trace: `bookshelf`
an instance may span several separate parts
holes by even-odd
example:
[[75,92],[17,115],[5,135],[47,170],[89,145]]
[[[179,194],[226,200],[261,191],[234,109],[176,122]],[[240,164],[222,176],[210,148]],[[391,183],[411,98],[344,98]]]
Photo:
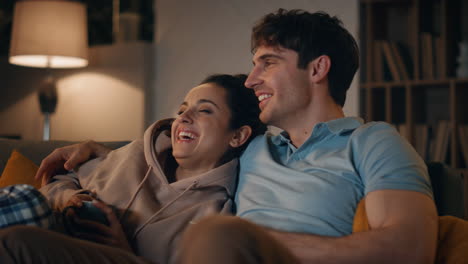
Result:
[[415,148],[426,161],[441,161],[458,170],[468,176],[468,74],[460,71],[462,56],[460,42],[468,43],[468,20],[464,16],[468,11],[468,1],[460,0],[360,0],[361,19],[360,24],[361,68],[360,77],[361,115],[368,121],[385,121],[394,125],[399,131]]

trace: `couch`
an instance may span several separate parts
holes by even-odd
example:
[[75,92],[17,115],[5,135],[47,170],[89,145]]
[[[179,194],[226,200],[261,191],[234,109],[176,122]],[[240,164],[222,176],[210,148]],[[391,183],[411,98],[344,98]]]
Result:
[[[435,203],[440,217],[439,222],[437,254],[435,263],[439,264],[454,263],[467,263],[468,255],[468,221],[464,221],[459,218],[463,218],[467,219],[468,213],[468,179],[464,179],[462,174],[452,169],[441,163],[428,163],[427,165],[433,187]],[[64,141],[38,141],[4,140],[0,139],[0,174],[2,173],[14,148],[37,165],[39,165],[42,159],[56,148],[72,144],[76,142]],[[353,232],[364,232],[369,230],[364,203],[360,203],[357,209],[356,214],[354,219]],[[100,142],[113,149],[123,146],[129,142]]]
[[[450,215],[462,218],[468,219],[468,179],[464,179],[463,175],[455,170],[441,163],[432,162],[427,164],[433,187],[435,201],[439,215]],[[38,166],[42,159],[52,152],[56,148],[76,143],[71,141],[34,141],[22,140],[0,139],[0,176],[14,148],[26,157],[32,161]],[[117,141],[113,142],[99,142],[113,149],[126,145],[129,141]]]

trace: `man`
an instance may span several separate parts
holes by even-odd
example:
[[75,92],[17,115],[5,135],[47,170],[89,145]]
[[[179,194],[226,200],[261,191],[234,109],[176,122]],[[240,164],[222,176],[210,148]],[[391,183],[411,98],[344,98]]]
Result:
[[[247,87],[255,90],[261,110],[260,119],[265,123],[285,130],[278,136],[267,135],[254,139],[242,157],[237,197],[237,217],[213,217],[191,226],[186,234],[183,253],[185,263],[430,263],[434,261],[437,235],[437,216],[425,164],[410,146],[390,125],[383,123],[363,123],[358,118],[345,118],[342,109],[349,86],[358,67],[358,49],[355,41],[339,20],[324,13],[312,13],[296,10],[280,10],[266,16],[254,27],[252,36],[253,68],[246,82]],[[64,164],[68,170],[93,155],[105,155],[106,150],[92,141],[56,151],[44,160],[37,175],[49,174],[59,165]],[[364,202],[370,228],[368,232],[352,233],[353,218],[359,201]]]

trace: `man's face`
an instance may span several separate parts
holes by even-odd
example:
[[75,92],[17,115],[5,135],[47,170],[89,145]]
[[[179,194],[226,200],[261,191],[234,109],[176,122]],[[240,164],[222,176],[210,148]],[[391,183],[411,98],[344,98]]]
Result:
[[298,69],[298,54],[293,50],[277,47],[260,46],[256,51],[253,57],[253,62],[254,66],[249,75],[245,83],[246,87],[254,89],[259,101],[259,106],[261,110],[260,118],[263,123],[279,127],[283,129],[287,130],[302,120],[304,115],[311,114],[307,112],[310,106],[312,93],[309,86],[308,69]]

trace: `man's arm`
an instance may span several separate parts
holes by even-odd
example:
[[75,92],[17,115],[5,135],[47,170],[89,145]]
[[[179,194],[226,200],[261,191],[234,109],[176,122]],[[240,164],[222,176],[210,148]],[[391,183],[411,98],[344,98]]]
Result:
[[345,237],[336,238],[294,233],[287,233],[272,230],[270,233],[293,252],[303,263],[433,263],[435,258],[438,222],[437,212],[433,201],[428,196],[418,192],[395,190],[380,190],[369,193],[365,199],[367,215],[371,231],[355,233]]
[[71,170],[81,163],[85,162],[92,158],[99,157],[104,157],[112,150],[104,146],[93,141],[86,141],[81,143],[80,143],[56,149],[43,160],[35,176],[36,179],[42,179],[42,186],[48,183],[48,182],[53,175],[57,174],[57,172],[65,170]]

